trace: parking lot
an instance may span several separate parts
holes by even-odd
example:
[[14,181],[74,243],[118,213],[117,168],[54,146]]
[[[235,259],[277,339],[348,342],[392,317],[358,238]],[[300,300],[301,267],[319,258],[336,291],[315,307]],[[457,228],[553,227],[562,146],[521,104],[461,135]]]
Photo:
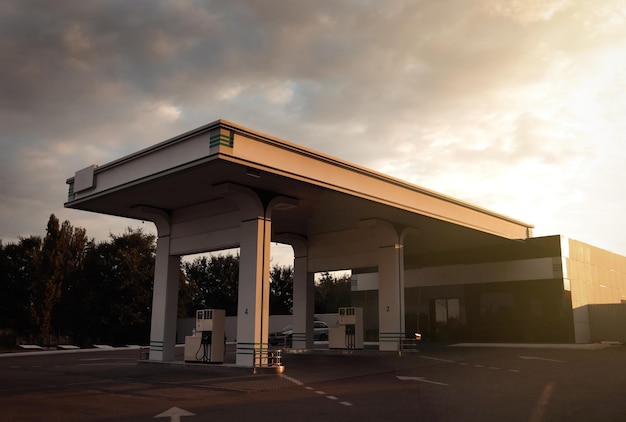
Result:
[[0,355],[0,405],[2,420],[23,421],[137,421],[146,420],[183,421],[320,421],[353,420],[504,421],[626,421],[626,350],[621,346],[595,349],[464,347],[437,346],[424,343],[417,352],[402,354],[362,351],[351,354],[321,350],[310,353],[286,354],[283,359],[286,369],[284,374],[252,374],[250,370],[219,365],[196,365],[140,363],[138,349],[79,351],[60,353],[25,353]]

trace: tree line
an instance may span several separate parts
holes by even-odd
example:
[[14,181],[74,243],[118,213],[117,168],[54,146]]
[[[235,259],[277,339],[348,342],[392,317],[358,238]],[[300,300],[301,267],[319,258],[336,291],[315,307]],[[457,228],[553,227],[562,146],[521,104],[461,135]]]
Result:
[[[0,346],[9,347],[25,343],[48,346],[67,342],[85,347],[94,344],[146,344],[149,339],[156,237],[141,230],[129,228],[120,235],[110,234],[109,239],[101,242],[88,238],[85,229],[72,226],[69,221],[61,222],[52,214],[48,220],[45,237],[33,235],[5,245],[0,241]],[[178,317],[194,317],[196,309],[211,308],[225,309],[228,315],[236,315],[239,255],[200,256],[190,261],[181,262],[179,282]],[[315,313],[337,312],[337,307],[350,303],[350,280],[346,276],[337,278],[325,272],[316,284]],[[270,314],[291,314],[293,305],[293,267],[273,265],[270,272]]]

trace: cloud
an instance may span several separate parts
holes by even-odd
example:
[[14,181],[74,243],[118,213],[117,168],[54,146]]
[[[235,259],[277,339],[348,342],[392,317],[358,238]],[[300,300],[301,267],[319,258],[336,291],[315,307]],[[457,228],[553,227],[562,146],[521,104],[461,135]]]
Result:
[[[11,65],[0,68],[0,190],[3,239],[31,233],[44,226],[49,212],[68,213],[61,208],[66,195],[64,181],[78,169],[94,163],[102,164],[220,117],[410,181],[546,227],[548,234],[581,226],[589,197],[599,201],[612,198],[609,187],[619,176],[623,122],[626,56],[620,42],[626,35],[626,8],[618,1],[537,1],[503,0],[415,2],[321,1],[232,0],[199,2],[188,0],[115,2],[11,1],[0,4],[0,58]],[[80,220],[103,236],[111,226],[106,218],[90,216]],[[565,214],[576,215],[579,223],[563,224]],[[626,206],[622,199],[613,200],[611,210]],[[610,243],[626,249],[622,240],[606,240]]]
[[499,15],[510,18],[523,24],[528,24],[540,21],[549,21],[555,14],[569,5],[571,5],[571,1],[563,0],[491,0],[483,2],[485,8],[491,15]]

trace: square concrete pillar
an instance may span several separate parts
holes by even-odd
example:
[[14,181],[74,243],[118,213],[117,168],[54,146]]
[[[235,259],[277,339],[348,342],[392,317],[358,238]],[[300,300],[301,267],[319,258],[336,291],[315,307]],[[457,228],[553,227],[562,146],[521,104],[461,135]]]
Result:
[[149,359],[159,361],[173,361],[175,349],[178,296],[180,261],[180,256],[170,256],[170,236],[158,237],[157,242],[155,264],[151,322]]
[[292,347],[295,349],[312,349],[314,345],[314,274],[307,272],[307,257],[295,257],[294,262],[293,306],[293,330]]
[[[255,367],[255,353],[266,352],[268,348],[269,311],[270,255],[271,221],[261,217],[241,222],[239,283],[238,290],[237,339],[236,366]],[[257,365],[264,362],[257,360]]]
[[404,292],[404,275],[403,252],[402,245],[396,244],[379,248],[379,260],[378,264],[379,276],[379,350],[384,351],[397,351],[399,347],[399,341],[405,337]]

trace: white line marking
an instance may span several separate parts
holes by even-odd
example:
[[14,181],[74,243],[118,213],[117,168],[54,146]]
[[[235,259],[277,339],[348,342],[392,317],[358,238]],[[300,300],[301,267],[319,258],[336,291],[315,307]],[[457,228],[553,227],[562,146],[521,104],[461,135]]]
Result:
[[526,360],[537,360],[553,362],[560,363],[566,363],[567,361],[560,360],[554,359],[544,358],[533,356],[517,356],[520,358]]
[[340,402],[338,403],[347,407],[352,406],[353,406],[352,403],[348,402],[344,402],[346,401],[342,402]]
[[398,379],[402,381],[416,381],[433,384],[446,386],[449,384],[439,382],[431,381],[427,379],[424,377],[413,377],[401,376],[397,376]]
[[549,403],[552,393],[554,389],[554,382],[549,382],[544,388],[540,397],[534,409],[529,422],[542,422],[544,419],[544,414],[547,407]]
[[338,397],[329,395],[330,396],[327,396],[328,399],[333,400],[338,400]]
[[512,372],[518,373],[521,371],[514,369],[510,369],[507,371]]
[[498,367],[492,367],[494,366],[490,367],[489,368],[489,369],[498,370],[502,369]]
[[286,375],[282,374],[280,374],[281,377],[295,384],[300,386],[304,385],[304,383],[296,379]]
[[305,386],[304,388],[308,390],[314,390],[314,388],[309,386]]
[[324,391],[318,390],[314,392],[320,395],[325,395],[326,393]]
[[96,384],[100,385],[103,384],[114,383],[118,381],[114,380],[110,380],[98,379],[96,380],[88,381],[72,383],[66,385],[73,387],[78,386],[91,385]]
[[109,362],[107,363],[81,363],[76,365],[79,366],[135,366],[138,364],[131,362],[127,362],[117,363]]
[[483,365],[475,364],[474,367],[480,368],[485,367]]
[[449,363],[455,363],[455,361],[451,360],[426,356],[419,356],[420,358],[432,360]]

